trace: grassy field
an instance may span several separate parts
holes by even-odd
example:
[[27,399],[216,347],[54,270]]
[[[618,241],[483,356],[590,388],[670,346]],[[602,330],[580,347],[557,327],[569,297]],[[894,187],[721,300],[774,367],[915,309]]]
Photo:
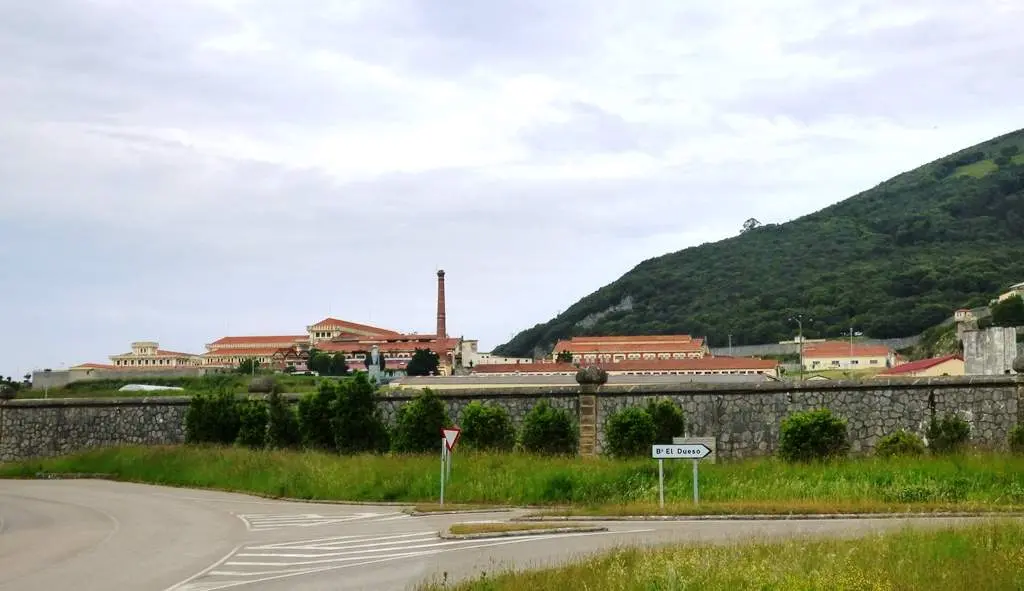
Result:
[[[705,513],[874,512],[954,510],[1024,510],[1024,457],[972,455],[963,457],[884,460],[871,458],[818,465],[788,465],[772,458],[700,466],[701,504],[696,510],[692,503],[692,483],[689,462],[666,465],[666,497],[669,513]],[[265,495],[305,499],[402,502],[429,504],[437,502],[439,458],[433,454],[418,456],[341,456],[315,452],[255,451],[234,447],[167,446],[104,448],[64,457],[0,465],[0,477],[31,477],[41,471],[109,474],[126,481],[249,492]],[[541,458],[527,454],[455,453],[451,480],[445,487],[446,504],[478,505],[482,504],[572,508],[574,512],[657,513],[657,463],[646,459],[624,461],[605,458]]]
[[785,591],[863,591],[867,590],[918,591],[971,589],[977,591],[1024,589],[1024,524],[1018,521],[991,521],[968,527],[934,531],[907,530],[886,534],[877,534],[861,540],[796,540],[776,543],[688,546],[654,550],[629,549],[617,551],[564,567],[530,572],[493,574],[457,585],[422,584],[419,591],[511,591],[569,589],[585,589],[589,591],[729,591],[751,589]]

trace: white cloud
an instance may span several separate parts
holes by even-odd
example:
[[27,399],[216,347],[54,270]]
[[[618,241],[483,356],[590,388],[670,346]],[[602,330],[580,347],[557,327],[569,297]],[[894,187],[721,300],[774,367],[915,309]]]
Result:
[[603,3],[600,11],[582,0],[442,4],[413,0],[275,3],[264,0],[190,1],[170,4],[60,0],[49,4],[7,3],[0,7],[0,252],[5,300],[0,319],[11,338],[0,344],[0,373],[22,372],[32,366],[103,359],[136,338],[154,338],[173,349],[196,350],[225,332],[292,332],[329,312],[404,330],[430,331],[433,321],[433,270],[448,269],[451,329],[494,346],[519,329],[541,322],[648,257],[733,234],[747,217],[778,222],[819,209],[911,167],[1019,126],[1024,110],[1016,99],[1024,86],[1014,58],[1024,47],[1015,25],[1024,8],[1011,1],[956,2],[863,0],[837,5],[823,0]]

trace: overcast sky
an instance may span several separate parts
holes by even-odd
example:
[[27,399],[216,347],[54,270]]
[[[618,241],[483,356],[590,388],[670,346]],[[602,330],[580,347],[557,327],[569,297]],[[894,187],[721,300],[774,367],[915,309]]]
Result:
[[405,331],[433,332],[437,267],[447,270],[448,332],[480,340],[485,350],[552,316],[647,258],[736,234],[747,217],[779,223],[834,203],[909,168],[1024,125],[1023,3],[1018,0],[849,0],[719,0],[713,3],[672,0],[311,1],[233,0],[9,0],[0,2],[0,376],[97,360],[127,350],[132,340],[153,339],[168,349],[203,353],[205,344],[228,334],[302,334],[305,326],[328,315]]

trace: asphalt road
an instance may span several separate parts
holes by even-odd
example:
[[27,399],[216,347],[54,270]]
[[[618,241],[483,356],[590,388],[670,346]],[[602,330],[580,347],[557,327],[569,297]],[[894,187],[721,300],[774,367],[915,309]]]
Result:
[[0,591],[114,590],[163,591],[211,591],[222,588],[243,591],[407,590],[430,578],[454,580],[511,567],[534,567],[563,562],[622,545],[657,545],[676,542],[705,543],[799,535],[855,536],[878,530],[900,528],[912,521],[922,527],[964,523],[965,519],[760,521],[606,522],[609,532],[533,536],[479,540],[442,540],[436,532],[456,522],[506,520],[518,513],[494,513],[415,517],[402,513],[401,507],[300,503],[266,500],[244,495],[92,480],[0,481]]

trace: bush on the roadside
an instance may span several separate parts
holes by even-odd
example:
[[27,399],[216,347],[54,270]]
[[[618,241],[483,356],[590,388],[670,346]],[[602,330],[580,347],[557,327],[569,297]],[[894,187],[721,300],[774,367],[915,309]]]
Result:
[[627,407],[611,415],[608,419],[605,426],[605,434],[608,453],[612,456],[622,458],[642,455],[649,452],[656,439],[656,426],[648,411],[640,407]]
[[542,400],[531,409],[525,418],[520,437],[520,446],[527,452],[552,455],[563,454],[574,454],[577,448],[578,434],[576,427],[568,413],[563,410],[553,408],[548,400]]
[[335,450],[336,444],[332,420],[338,395],[337,386],[333,380],[321,382],[317,391],[303,396],[299,401],[298,406],[299,430],[303,445],[314,449],[327,450]]
[[333,420],[331,426],[334,432],[334,443],[337,450],[342,453],[379,452],[387,451],[389,443],[387,430],[376,404],[376,394],[374,385],[370,383],[365,373],[360,372],[353,378],[342,381],[337,390],[337,397],[333,407]]
[[236,439],[237,444],[256,449],[265,447],[267,440],[268,410],[266,402],[262,400],[247,400],[239,403],[239,429]]
[[233,444],[237,438],[240,426],[239,404],[234,395],[227,390],[215,393],[200,393],[193,396],[190,400],[185,419],[186,435],[186,443],[202,443]]
[[921,456],[927,451],[924,443],[920,437],[913,433],[901,429],[891,434],[880,439],[875,448],[876,455],[880,457],[887,458],[901,456]]
[[1024,454],[1024,424],[1018,424],[1010,430],[1008,437],[1008,442],[1011,452],[1015,454]]
[[963,450],[970,438],[970,425],[966,420],[952,413],[947,413],[942,418],[937,420],[933,416],[926,432],[927,444],[929,449],[935,454],[952,454]]
[[779,454],[784,460],[792,462],[802,462],[835,458],[845,456],[849,450],[849,445],[846,421],[833,415],[829,409],[816,410],[794,413],[783,420],[780,429]]
[[416,453],[427,452],[439,449],[442,429],[451,425],[444,403],[440,398],[429,389],[425,390],[411,401],[403,405],[399,410],[392,438],[392,449],[397,452]]
[[674,437],[682,437],[685,432],[685,416],[677,404],[668,399],[648,402],[647,411],[654,424],[655,432],[653,444],[671,444]]
[[275,449],[291,448],[299,445],[301,441],[298,418],[296,412],[284,399],[279,392],[272,392],[267,400],[267,419],[266,446]]
[[508,451],[514,447],[515,441],[515,434],[509,414],[503,407],[495,405],[486,405],[478,401],[473,401],[463,409],[460,427],[462,444],[472,449]]

